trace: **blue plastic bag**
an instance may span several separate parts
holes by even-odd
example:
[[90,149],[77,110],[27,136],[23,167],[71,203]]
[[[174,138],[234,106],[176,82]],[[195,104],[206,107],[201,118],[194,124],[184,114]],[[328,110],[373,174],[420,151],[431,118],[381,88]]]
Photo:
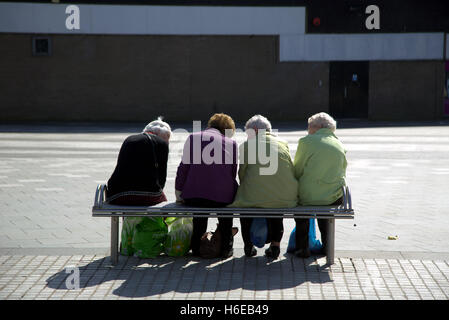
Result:
[[[314,218],[309,219],[309,248],[312,253],[320,253],[322,248],[323,248],[321,241],[316,238],[316,223]],[[293,253],[296,249],[295,235],[296,231],[296,226],[292,231],[289,240],[287,250],[288,253]]]
[[254,218],[251,225],[250,232],[250,237],[251,241],[255,246],[259,248],[263,248],[265,246],[268,234],[268,232],[267,223],[265,218]]

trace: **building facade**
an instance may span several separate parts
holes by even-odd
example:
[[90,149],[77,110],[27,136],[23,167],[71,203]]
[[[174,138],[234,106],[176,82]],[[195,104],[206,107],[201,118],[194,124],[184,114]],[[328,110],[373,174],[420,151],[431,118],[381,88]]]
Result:
[[326,111],[338,118],[363,118],[375,120],[427,120],[440,119],[449,115],[449,102],[447,94],[449,88],[448,9],[443,1],[267,1],[213,1],[78,1],[0,2],[0,122],[32,121],[146,121],[162,114],[167,121],[206,120],[213,112],[225,112],[241,122],[258,112],[273,120],[286,121],[304,120],[315,112]]

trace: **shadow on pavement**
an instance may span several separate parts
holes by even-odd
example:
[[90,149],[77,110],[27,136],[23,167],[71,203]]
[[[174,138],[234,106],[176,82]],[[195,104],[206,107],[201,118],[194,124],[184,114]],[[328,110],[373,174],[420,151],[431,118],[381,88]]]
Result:
[[[242,257],[234,257],[226,260],[214,259],[203,259],[189,256],[176,258],[172,257],[162,256],[152,259],[143,259],[121,256],[119,262],[116,266],[111,266],[109,257],[98,259],[86,265],[77,266],[79,272],[79,290],[104,285],[103,292],[107,286],[113,295],[124,297],[149,297],[166,293],[200,294],[205,292],[212,293],[225,292],[230,290],[241,289],[253,291],[264,291],[294,288],[307,281],[314,283],[324,283],[332,281],[329,274],[329,270],[326,265],[322,266],[318,265],[314,257],[303,259],[296,258],[289,254],[285,254],[284,258],[271,261],[263,256],[250,258]],[[66,267],[46,280],[47,287],[62,290],[68,290],[74,286],[76,282],[72,281],[74,273]],[[113,281],[112,285],[107,283]]]

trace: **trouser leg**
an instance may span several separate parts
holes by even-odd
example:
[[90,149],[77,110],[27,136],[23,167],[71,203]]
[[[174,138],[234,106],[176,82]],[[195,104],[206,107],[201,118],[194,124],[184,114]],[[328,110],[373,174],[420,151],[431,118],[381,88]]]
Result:
[[296,224],[295,241],[296,246],[296,250],[304,250],[308,248],[309,241],[308,237],[309,225],[309,219],[305,218],[307,219],[295,219]]
[[219,223],[218,226],[218,230],[220,230],[222,238],[222,242],[221,249],[222,253],[224,251],[230,250],[233,246],[233,242],[232,229],[233,219],[231,218],[218,218]]
[[269,239],[267,239],[267,243],[276,242],[280,242],[282,238],[284,232],[283,223],[283,218],[267,218],[267,225],[270,232],[269,233]]
[[245,245],[248,246],[252,245],[250,234],[251,225],[253,220],[253,218],[240,218],[241,229],[242,235],[243,240]]

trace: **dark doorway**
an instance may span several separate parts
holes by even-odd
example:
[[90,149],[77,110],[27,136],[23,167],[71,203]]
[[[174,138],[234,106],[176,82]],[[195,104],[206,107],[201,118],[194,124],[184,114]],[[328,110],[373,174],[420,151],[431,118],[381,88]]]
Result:
[[330,113],[333,117],[340,118],[368,118],[368,98],[369,76],[369,62],[365,61],[339,62],[330,62],[330,84],[329,107]]

